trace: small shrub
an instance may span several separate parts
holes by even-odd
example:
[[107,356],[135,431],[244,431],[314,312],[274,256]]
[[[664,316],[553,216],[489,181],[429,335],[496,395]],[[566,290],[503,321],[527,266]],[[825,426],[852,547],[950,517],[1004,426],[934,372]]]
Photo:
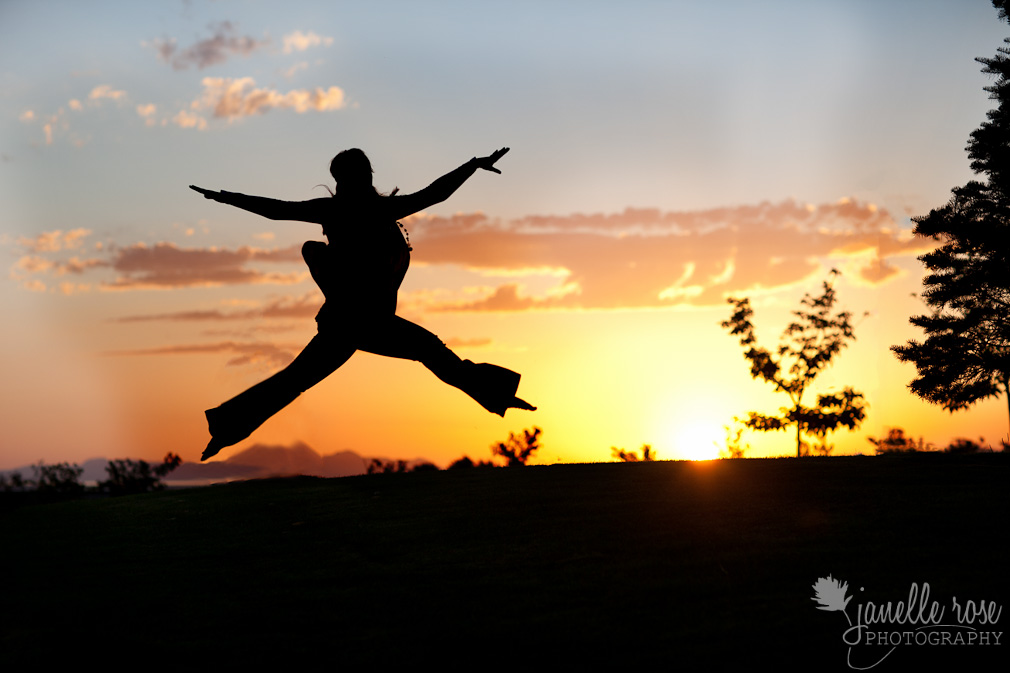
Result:
[[877,455],[887,454],[919,452],[933,450],[933,445],[925,443],[921,436],[917,442],[910,437],[906,437],[903,428],[889,428],[886,437],[878,440],[872,437],[867,438],[869,442],[875,446]]
[[619,461],[624,462],[640,462],[654,461],[656,454],[649,444],[644,444],[640,449],[642,454],[641,458],[633,451],[625,451],[623,448],[611,447],[612,456]]
[[542,431],[539,427],[535,427],[530,430],[523,430],[522,436],[511,433],[506,441],[491,446],[492,454],[506,459],[508,466],[525,466],[530,457],[540,448],[539,437]]
[[983,449],[984,438],[980,437],[978,443],[966,438],[958,438],[952,441],[944,450],[945,453],[954,454],[964,454],[977,453]]

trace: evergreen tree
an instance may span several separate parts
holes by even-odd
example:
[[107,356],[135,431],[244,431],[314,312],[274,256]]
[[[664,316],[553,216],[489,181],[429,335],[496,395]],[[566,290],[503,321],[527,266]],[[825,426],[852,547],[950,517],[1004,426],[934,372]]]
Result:
[[[920,257],[930,272],[924,279],[923,299],[932,310],[931,314],[911,317],[911,323],[925,330],[925,340],[891,348],[900,360],[916,364],[918,375],[909,386],[915,394],[952,412],[989,397],[1006,395],[1010,386],[1010,191],[1010,46],[1003,46],[993,58],[979,58],[983,72],[995,78],[993,85],[984,88],[997,104],[979,128],[972,133],[967,148],[973,172],[988,176],[985,182],[973,181],[952,190],[953,196],[946,205],[916,219],[915,234],[933,238],[941,244],[935,250]],[[1007,0],[993,0],[1001,20],[1008,20]]]

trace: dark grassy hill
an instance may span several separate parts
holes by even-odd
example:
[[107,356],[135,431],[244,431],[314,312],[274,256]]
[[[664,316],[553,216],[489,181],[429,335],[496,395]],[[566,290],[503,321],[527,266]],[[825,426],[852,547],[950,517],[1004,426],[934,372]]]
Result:
[[[844,615],[814,608],[812,583],[827,575],[849,582],[847,614],[855,618],[857,603],[905,600],[911,583],[930,583],[931,597],[949,607],[952,598],[1007,602],[1007,455],[986,455],[573,465],[373,475],[328,480],[299,478],[247,482],[147,495],[7,508],[0,516],[4,584],[1,651],[6,662],[38,662],[54,656],[127,664],[190,663],[202,669],[218,664],[297,663],[319,668],[371,663],[456,662],[478,670],[509,663],[535,668],[593,663],[696,669],[768,662],[777,670],[845,670]],[[967,669],[1008,660],[1006,637],[998,647],[901,647],[874,670],[902,670],[927,661]],[[999,632],[1010,611],[992,628]]]

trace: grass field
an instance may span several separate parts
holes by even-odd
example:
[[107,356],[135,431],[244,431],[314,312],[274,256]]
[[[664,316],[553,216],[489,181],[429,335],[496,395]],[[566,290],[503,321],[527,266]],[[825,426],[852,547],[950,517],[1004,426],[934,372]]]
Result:
[[[0,511],[3,578],[2,653],[8,663],[39,662],[51,657],[104,661],[114,669],[155,664],[210,666],[293,663],[309,669],[425,662],[484,670],[510,665],[568,670],[588,664],[692,670],[724,670],[737,666],[792,670],[846,670],[845,615],[816,609],[812,584],[828,574],[849,583],[847,614],[854,619],[858,603],[905,600],[911,584],[929,582],[932,599],[950,608],[951,598],[1007,602],[1008,455],[857,457],[572,465],[371,475],[338,479],[292,478],[238,483],[136,496],[8,507]],[[994,647],[900,647],[873,670],[926,670],[926,662],[969,671],[1007,663],[1009,642]],[[851,656],[867,666],[889,650],[862,647]],[[1000,632],[1010,613],[986,629]]]

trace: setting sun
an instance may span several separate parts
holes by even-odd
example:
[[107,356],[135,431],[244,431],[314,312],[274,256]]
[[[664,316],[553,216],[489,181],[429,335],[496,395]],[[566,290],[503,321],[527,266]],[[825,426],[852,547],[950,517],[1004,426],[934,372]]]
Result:
[[716,421],[700,419],[696,421],[688,421],[671,430],[670,439],[672,449],[670,458],[693,460],[707,460],[718,458],[720,454],[720,447],[725,445],[725,431]]

